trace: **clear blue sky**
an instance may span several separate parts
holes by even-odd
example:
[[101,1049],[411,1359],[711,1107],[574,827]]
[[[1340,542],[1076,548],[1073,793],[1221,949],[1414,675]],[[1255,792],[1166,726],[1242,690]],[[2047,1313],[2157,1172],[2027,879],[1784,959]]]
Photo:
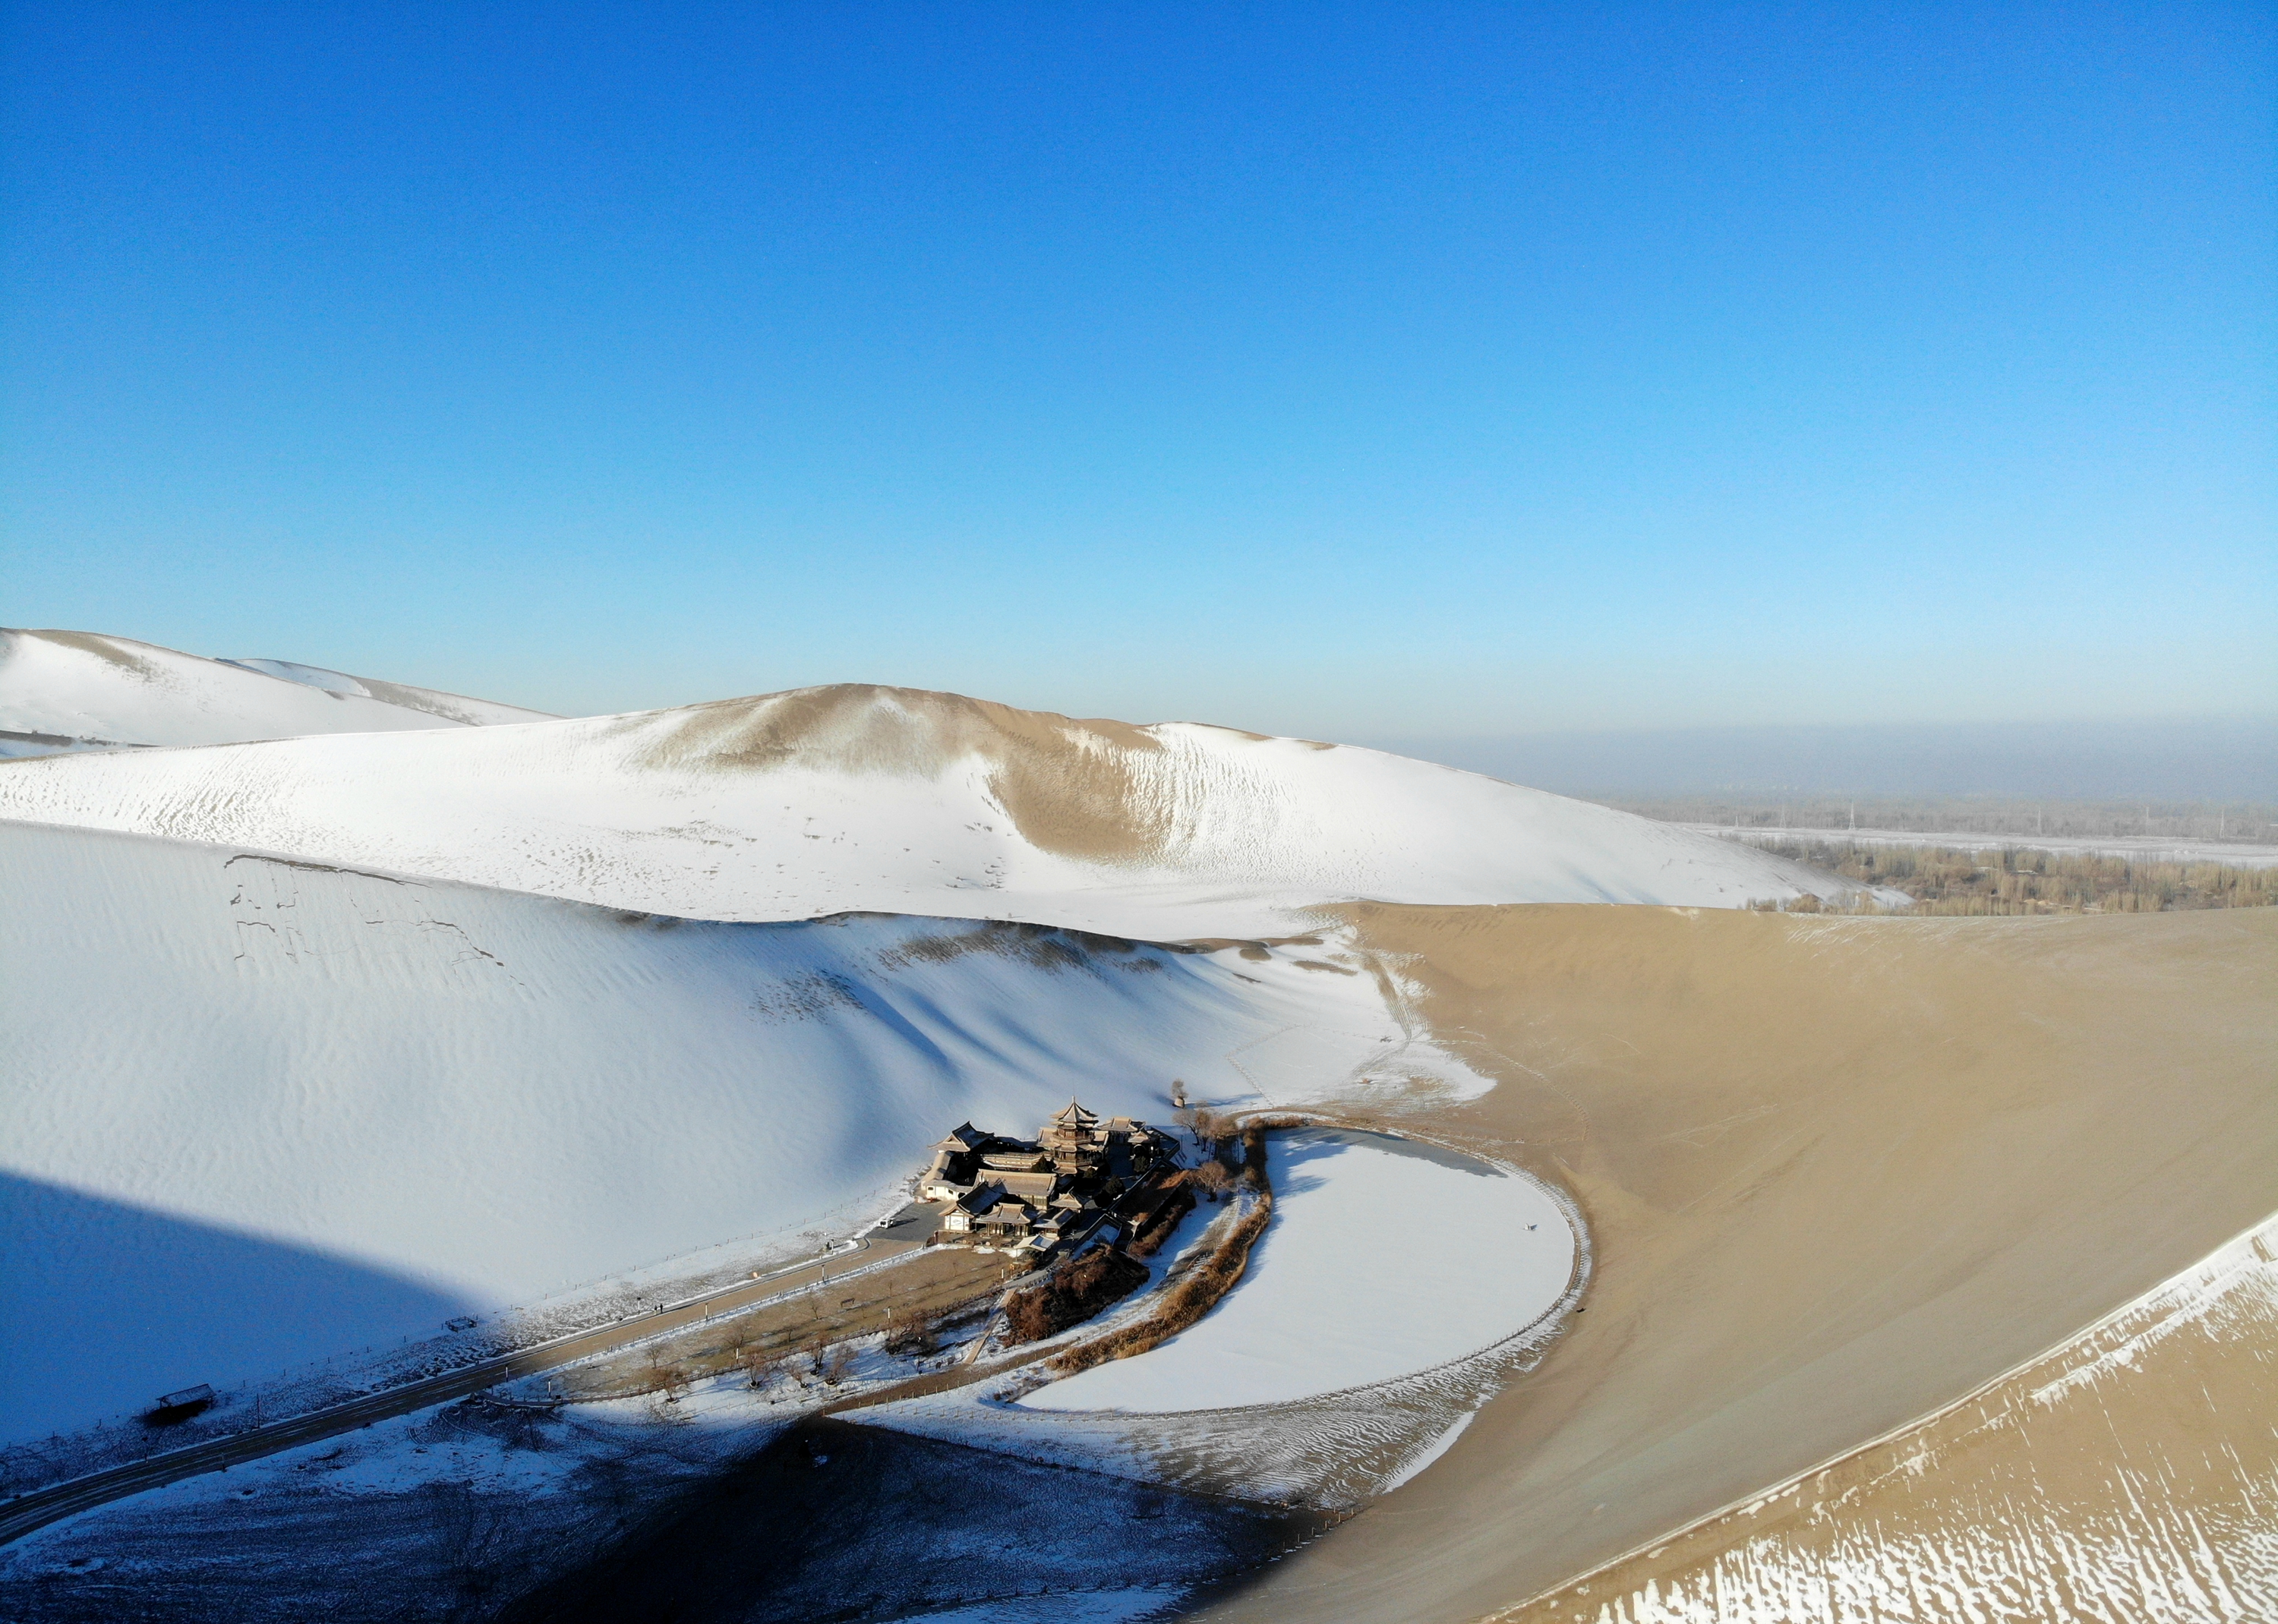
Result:
[[887,680],[1135,721],[1181,715],[1345,739],[1605,727],[2269,713],[2278,709],[2274,315],[2278,315],[2278,31],[2268,6],[988,6],[388,5],[7,6],[0,181],[0,623],[104,629],[212,654],[279,656],[569,711],[667,704],[834,680]]

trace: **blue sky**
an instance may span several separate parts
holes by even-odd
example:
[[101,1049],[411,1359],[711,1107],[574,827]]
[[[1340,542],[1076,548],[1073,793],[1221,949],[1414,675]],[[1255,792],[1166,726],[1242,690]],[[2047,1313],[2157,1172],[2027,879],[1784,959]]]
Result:
[[283,657],[567,711],[632,708],[837,680],[883,680],[1134,721],[1180,716],[1355,740],[1603,728],[2263,714],[2278,711],[2273,333],[2278,306],[2278,29],[2267,7],[436,6],[6,6],[0,200],[0,622],[109,630],[207,653]]

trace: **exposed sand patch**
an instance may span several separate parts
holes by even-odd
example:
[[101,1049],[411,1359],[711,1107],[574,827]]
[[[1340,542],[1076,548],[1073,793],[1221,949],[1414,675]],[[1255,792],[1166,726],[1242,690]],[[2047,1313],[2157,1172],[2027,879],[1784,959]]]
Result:
[[[677,713],[644,753],[646,766],[746,772],[792,766],[808,769],[932,779],[967,757],[987,760],[990,788],[1026,840],[1059,856],[1097,862],[1127,862],[1162,854],[1175,833],[1173,808],[1163,797],[1146,794],[1132,759],[1162,752],[1163,743],[1144,728],[1112,721],[1081,721],[950,694],[867,684],[841,684],[707,704]],[[632,725],[654,725],[654,717],[639,717]]]
[[497,725],[502,722],[553,720],[548,714],[486,700],[372,678],[353,677],[371,699],[409,710],[424,713],[470,726]]
[[2278,1020],[2268,992],[2278,967],[2278,919],[2259,911],[2045,920],[1820,920],[1655,908],[1351,908],[1366,947],[1405,956],[1438,1037],[1502,1084],[1482,1099],[1433,1109],[1432,1126],[1569,1184],[1591,1224],[1597,1272],[1582,1312],[1532,1375],[1487,1407],[1433,1468],[1213,1610],[1210,1618],[1418,1620],[1472,1618],[1510,1605],[1942,1407],[2154,1286],[2278,1208]]

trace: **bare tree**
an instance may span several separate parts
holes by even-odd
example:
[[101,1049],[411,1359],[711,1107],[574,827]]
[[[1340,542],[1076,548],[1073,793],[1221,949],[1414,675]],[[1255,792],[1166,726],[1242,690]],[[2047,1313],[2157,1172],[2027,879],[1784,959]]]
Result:
[[747,1386],[753,1391],[764,1391],[773,1386],[784,1373],[785,1360],[783,1354],[753,1343],[746,1343],[737,1349],[737,1362],[744,1371]]
[[906,1321],[896,1319],[890,1321],[884,1343],[886,1352],[902,1357],[922,1357],[933,1353],[939,1347],[939,1326],[936,1321],[926,1317]]
[[1232,1119],[1204,1106],[1193,1105],[1180,1113],[1178,1119],[1191,1131],[1206,1151],[1212,1150],[1235,1135],[1235,1126]]
[[643,1390],[668,1404],[677,1403],[686,1391],[689,1384],[687,1371],[661,1346],[649,1350],[647,1366],[643,1381]]

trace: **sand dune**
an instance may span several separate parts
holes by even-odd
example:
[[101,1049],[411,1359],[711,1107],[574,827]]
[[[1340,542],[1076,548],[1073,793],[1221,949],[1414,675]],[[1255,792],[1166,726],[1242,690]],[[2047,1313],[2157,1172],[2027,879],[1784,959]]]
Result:
[[1577,801],[1381,753],[1176,722],[1145,728],[1071,719],[914,690],[840,686],[647,713],[416,735],[313,737],[159,755],[56,757],[0,767],[0,817],[245,846],[629,908],[731,920],[780,920],[857,909],[1028,920],[1152,939],[1280,934],[1303,929],[1319,903],[1358,898],[1432,903],[1606,901],[1737,907],[1754,896],[1852,896],[1856,886],[1766,854]]
[[[65,637],[11,643],[0,698],[48,685],[0,723],[123,728],[130,711],[73,698],[144,692],[174,717],[248,692],[307,736],[0,764],[2,1170],[64,1212],[80,1197],[190,1224],[379,1272],[378,1315],[515,1300],[722,1239],[810,1224],[883,1195],[950,1120],[1026,1126],[1077,1079],[1096,1107],[1159,1114],[1172,1075],[1215,1097],[1332,1100],[1352,1122],[1423,1125],[1563,1186],[1586,1216],[1595,1273],[1567,1331],[1412,1482],[1212,1609],[1219,1619],[1462,1620],[1540,1599],[1528,1616],[1658,1621],[1707,1594],[1768,1618],[1927,1574],[1946,1588],[1924,1617],[2010,1604],[1940,1572],[2001,1559],[1982,1537],[2043,1445],[2074,1462],[2145,1449],[2168,1495],[2262,1494],[2267,1455],[2221,1457],[2232,1430],[2267,1426],[2268,1315],[2244,1297],[2144,1346],[2118,1405],[2084,1406],[2065,1353],[2029,1389],[1915,1424],[2045,1354],[2278,1211],[2278,914],[2271,911],[2029,920],[1815,919],[1743,911],[1745,900],[1854,888],[1737,844],[1402,758],[1193,724],[1085,721],[913,690],[844,686],[631,715],[476,728],[409,691],[275,661],[172,667],[137,645]],[[2094,1543],[2175,1588],[2243,1572],[2238,1517],[2175,1521],[2129,1467],[2068,1478],[2016,1537]],[[14,1423],[58,1425],[152,1384],[149,1353],[224,1352],[191,1314],[158,1339],[131,1325],[100,1345],[60,1342]],[[60,1324],[77,1301],[66,1237],[16,1233],[10,1308]],[[1414,1212],[1412,1244],[1494,1250]],[[281,1317],[248,1346],[322,1353]],[[1718,1514],[1848,1455],[1768,1510]],[[2083,1557],[2036,1574],[2118,1572]],[[2187,1533],[2213,1555],[2150,1550]]]
[[2075,1334],[2278,1209],[2278,1018],[2267,993],[2278,967],[2278,918],[2265,911],[2027,921],[1841,920],[1632,909],[1368,909],[1353,911],[1364,941],[1412,959],[1433,1028],[1499,1086],[1433,1122],[1569,1185],[1591,1221],[1598,1269],[1582,1315],[1534,1373],[1491,1405],[1432,1470],[1207,1615],[1215,1619],[1461,1620],[1510,1605],[1941,1407]]
[[[1173,1076],[1211,1097],[1303,1097],[1365,1066],[1433,1071],[1427,1047],[1406,1041],[1372,978],[1307,968],[1317,949],[1179,953],[1024,927],[886,917],[771,925],[707,924],[142,837],[0,824],[0,1173],[20,1181],[0,1264],[11,1376],[0,1397],[0,1442],[93,1417],[195,1380],[226,1383],[373,1339],[436,1331],[438,1295],[486,1310],[739,1238],[846,1232],[923,1163],[925,1147],[962,1119],[1024,1132],[1078,1090],[1095,1109],[1163,1119]],[[145,1315],[89,1322],[95,1285],[185,1254],[268,1242],[371,1269],[371,1308],[327,1318],[293,1300],[181,1303],[154,1338]],[[149,1255],[123,1255],[94,1239],[134,1231],[158,1237]],[[74,1195],[110,1204],[92,1229]],[[267,1334],[223,1335],[251,1314]]]
[[2278,1355],[2278,1221],[2236,1242],[2058,1350],[1926,1423],[1502,1615],[1497,1624],[1685,1624],[1706,1617],[1745,1624],[1805,1618],[1866,1624],[1893,1617],[1968,1620],[2075,1618],[2121,1624],[2179,1624],[2278,1618],[2278,1426],[2274,1426],[2272,1375]]
[[83,632],[0,629],[0,757],[43,755],[88,747],[202,745],[317,734],[357,733],[485,725],[544,720],[545,713],[274,660],[213,660],[130,639]]

